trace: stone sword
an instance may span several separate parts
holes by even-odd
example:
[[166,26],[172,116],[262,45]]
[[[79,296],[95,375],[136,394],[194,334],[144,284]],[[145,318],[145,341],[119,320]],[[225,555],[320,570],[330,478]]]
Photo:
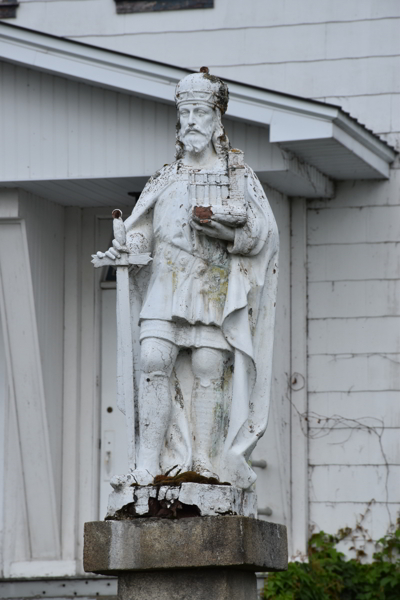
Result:
[[[145,266],[152,260],[150,253],[138,254],[133,254],[119,250],[120,258],[112,259],[106,256],[101,258],[96,254],[91,257],[95,268],[111,266],[116,268],[116,291],[117,341],[117,406],[126,416],[128,447],[128,458],[129,468],[134,470],[136,465],[135,448],[135,416],[133,344],[132,338],[129,281],[129,269],[134,265]],[[126,243],[126,233],[121,210],[116,209],[112,211],[114,239],[123,247]]]

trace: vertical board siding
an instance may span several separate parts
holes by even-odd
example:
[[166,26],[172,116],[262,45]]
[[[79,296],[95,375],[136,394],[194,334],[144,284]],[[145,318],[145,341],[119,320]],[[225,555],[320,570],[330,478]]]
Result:
[[[0,148],[0,181],[29,180],[40,180],[78,179],[85,185],[82,179],[102,179],[98,193],[104,196],[105,178],[150,176],[164,165],[173,161],[175,156],[176,112],[175,107],[96,87],[0,62],[0,80],[2,109],[0,113],[0,129],[8,143]],[[232,144],[245,152],[247,161],[255,171],[264,171],[276,163],[278,169],[282,168],[281,151],[268,142],[268,129],[226,119],[227,131]],[[59,201],[68,204],[64,194]]]
[[150,175],[164,164],[174,159],[174,148],[176,112],[174,107],[95,87],[6,63],[0,61],[0,87],[1,91],[0,132],[7,143],[3,144],[0,165],[0,178],[4,181],[39,179],[69,178],[135,176]]
[[[18,471],[18,454],[15,450],[15,444],[19,445],[22,459],[23,473],[22,480],[28,518],[28,527],[24,532],[29,541],[31,558],[37,560],[59,558],[59,524],[54,485],[53,458],[49,441],[49,427],[43,377],[43,368],[38,332],[35,301],[30,264],[31,258],[27,241],[25,220],[10,220],[4,219],[1,223],[0,248],[1,269],[0,304],[3,327],[5,331],[8,377],[10,396],[10,407],[16,406],[18,435],[12,437],[10,441],[14,446],[10,451],[7,470],[11,475],[14,468],[13,457],[15,456]],[[7,498],[11,493],[11,503],[15,501],[11,487],[6,486]],[[12,248],[12,262],[8,257]],[[11,512],[14,516],[14,510],[11,505]],[[5,518],[9,523],[9,515]],[[14,413],[10,412],[10,419]],[[11,527],[15,526],[11,520]]]
[[277,304],[273,363],[273,370],[270,415],[267,430],[257,446],[252,456],[255,459],[268,461],[266,470],[256,469],[257,478],[256,488],[258,499],[258,506],[262,508],[269,506],[272,510],[272,515],[267,517],[260,517],[269,521],[290,525],[290,458],[289,454],[290,442],[290,403],[288,395],[287,374],[290,369],[290,356],[287,349],[290,345],[290,202],[287,197],[265,186],[264,187],[278,225],[280,240],[279,269]]
[[[83,179],[150,176],[165,164],[174,161],[176,114],[175,107],[92,86],[9,64],[0,62],[0,83],[1,93],[0,131],[8,142],[0,148],[0,181],[26,180]],[[275,156],[281,158],[281,152],[269,143],[267,129],[226,119],[226,125],[232,144],[245,152],[247,161],[255,171],[264,171]]]
[[41,357],[51,453],[58,513],[61,509],[61,479],[62,433],[63,371],[63,324],[64,302],[63,260],[64,256],[64,208],[56,204],[20,190],[20,216],[25,219],[32,276],[32,281]]

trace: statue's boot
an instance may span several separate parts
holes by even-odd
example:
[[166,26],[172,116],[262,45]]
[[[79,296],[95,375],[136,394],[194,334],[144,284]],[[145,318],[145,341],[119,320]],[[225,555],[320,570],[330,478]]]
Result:
[[223,392],[221,388],[221,379],[205,382],[196,377],[192,397],[192,424],[193,446],[193,470],[202,475],[208,477],[218,477],[216,470],[213,464],[218,454],[218,443],[223,431]]
[[141,486],[151,483],[156,475],[160,474],[160,457],[171,414],[171,398],[169,382],[169,376],[163,372],[141,373],[139,399],[139,448],[136,469],[132,474]]

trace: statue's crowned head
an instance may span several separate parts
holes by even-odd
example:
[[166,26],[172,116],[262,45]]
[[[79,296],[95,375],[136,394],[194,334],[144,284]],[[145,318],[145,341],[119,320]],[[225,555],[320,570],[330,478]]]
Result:
[[205,145],[212,141],[217,154],[225,154],[229,148],[229,143],[220,119],[227,109],[229,97],[228,85],[219,78],[209,74],[208,67],[202,67],[199,73],[194,73],[185,77],[177,84],[175,92],[175,100],[178,112],[177,133],[177,146],[176,159],[183,157],[185,149],[194,152],[201,152]]

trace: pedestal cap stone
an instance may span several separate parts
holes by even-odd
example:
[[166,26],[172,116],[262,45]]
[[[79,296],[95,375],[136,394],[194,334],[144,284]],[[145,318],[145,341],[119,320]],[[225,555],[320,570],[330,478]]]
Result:
[[85,524],[84,561],[84,571],[107,575],[120,575],[127,572],[142,571],[203,568],[212,567],[257,571],[275,571],[287,569],[287,535],[285,526],[255,519],[238,516],[225,516],[221,517],[198,517],[175,520],[152,518],[123,521],[90,522]]

